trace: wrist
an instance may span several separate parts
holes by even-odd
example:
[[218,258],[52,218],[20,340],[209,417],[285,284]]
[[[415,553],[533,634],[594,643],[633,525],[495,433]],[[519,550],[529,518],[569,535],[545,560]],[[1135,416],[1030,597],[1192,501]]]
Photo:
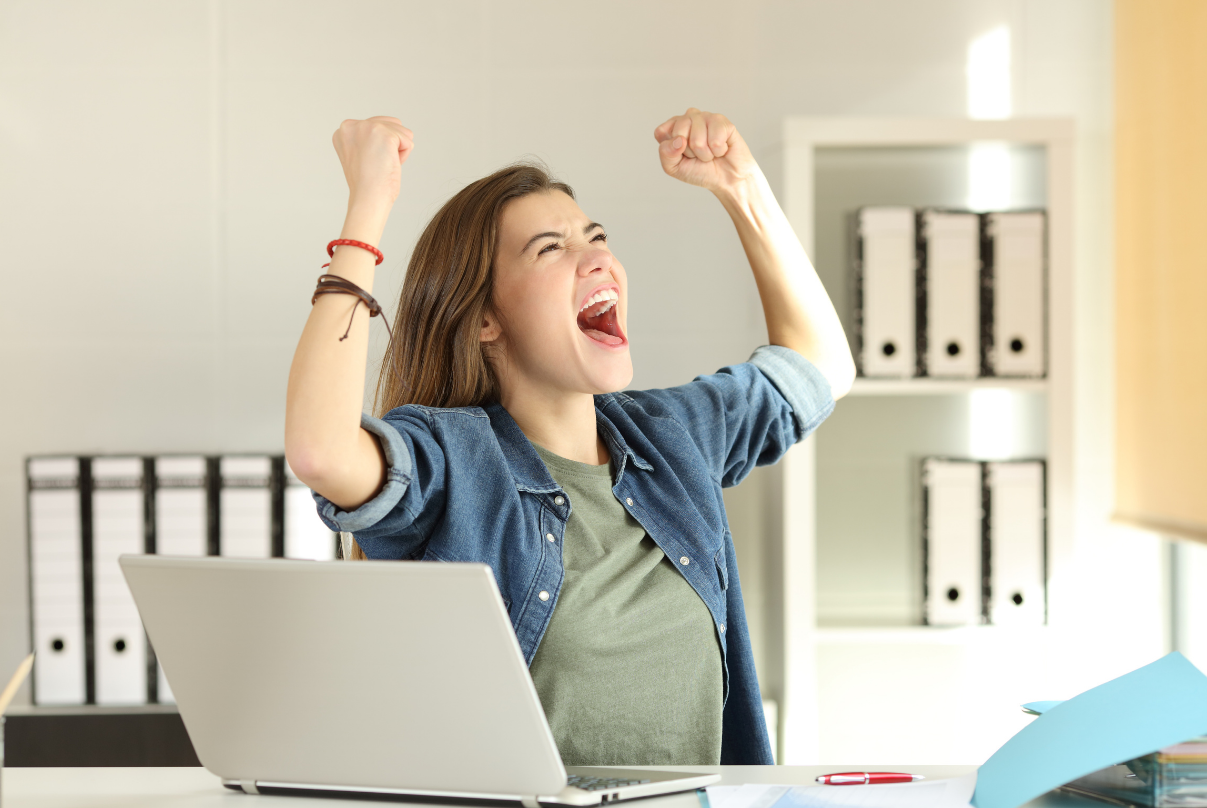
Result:
[[732,217],[751,220],[757,217],[758,212],[766,203],[768,198],[774,198],[766,178],[756,166],[750,173],[735,182],[714,190],[714,194]]
[[380,247],[380,242],[392,205],[388,202],[350,199],[344,224],[340,234],[340,238],[362,241]]

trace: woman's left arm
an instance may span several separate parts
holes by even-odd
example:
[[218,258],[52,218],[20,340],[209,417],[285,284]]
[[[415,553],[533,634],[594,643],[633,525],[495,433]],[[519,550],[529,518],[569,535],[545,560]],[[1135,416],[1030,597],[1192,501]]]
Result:
[[810,360],[828,380],[835,400],[849,392],[856,370],[839,317],[804,249],[775,198],[766,179],[734,125],[723,115],[692,109],[668,120],[655,129],[662,166],[668,175],[712,191],[726,209],[734,223],[751,266],[762,303],[770,344],[791,348]]

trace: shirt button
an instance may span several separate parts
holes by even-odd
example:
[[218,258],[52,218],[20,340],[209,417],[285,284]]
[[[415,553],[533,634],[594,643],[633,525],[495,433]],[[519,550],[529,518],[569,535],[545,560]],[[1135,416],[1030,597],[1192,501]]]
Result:
[[542,601],[547,601],[551,595],[546,591],[542,591],[538,593],[538,598]]
[[682,556],[679,560],[681,565],[687,566],[690,562],[690,558],[686,556]]
[[546,536],[547,540],[551,542],[555,542],[555,536],[551,533],[547,533]]
[[719,629],[720,633],[724,633],[726,631],[726,627],[725,624],[720,624]]
[[626,498],[626,501],[625,499],[627,505],[632,506],[633,504],[633,499],[631,498]]
[[560,506],[564,504],[565,500],[562,496],[556,496],[554,499],[555,504]]

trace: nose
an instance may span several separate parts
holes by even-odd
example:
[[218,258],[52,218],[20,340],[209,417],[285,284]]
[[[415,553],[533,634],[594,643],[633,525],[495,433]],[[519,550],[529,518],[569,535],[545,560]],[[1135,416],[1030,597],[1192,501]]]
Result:
[[609,271],[613,265],[613,256],[609,251],[597,248],[585,251],[579,260],[578,271],[581,276],[586,277],[593,273]]

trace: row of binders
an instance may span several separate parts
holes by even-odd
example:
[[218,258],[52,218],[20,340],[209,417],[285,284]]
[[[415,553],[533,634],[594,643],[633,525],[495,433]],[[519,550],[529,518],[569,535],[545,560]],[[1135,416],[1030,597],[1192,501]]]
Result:
[[336,536],[319,520],[310,490],[293,476],[282,456],[32,457],[27,460],[29,567],[32,644],[37,653],[33,679],[33,702],[44,705],[172,703],[171,692],[146,638],[141,621],[117,561],[122,553],[153,553],[190,556],[285,557],[327,560],[336,557]]
[[982,376],[1044,378],[1047,364],[1046,303],[1046,214],[1041,211],[979,213],[902,207],[864,207],[855,214],[855,247],[853,251],[855,286],[856,356],[860,374],[867,377],[900,378],[918,377],[973,378]]
[[1047,617],[1047,567],[1045,461],[1037,460],[988,462],[930,457],[922,460],[922,528],[924,568],[924,624],[937,626],[1000,625],[1044,625]]

